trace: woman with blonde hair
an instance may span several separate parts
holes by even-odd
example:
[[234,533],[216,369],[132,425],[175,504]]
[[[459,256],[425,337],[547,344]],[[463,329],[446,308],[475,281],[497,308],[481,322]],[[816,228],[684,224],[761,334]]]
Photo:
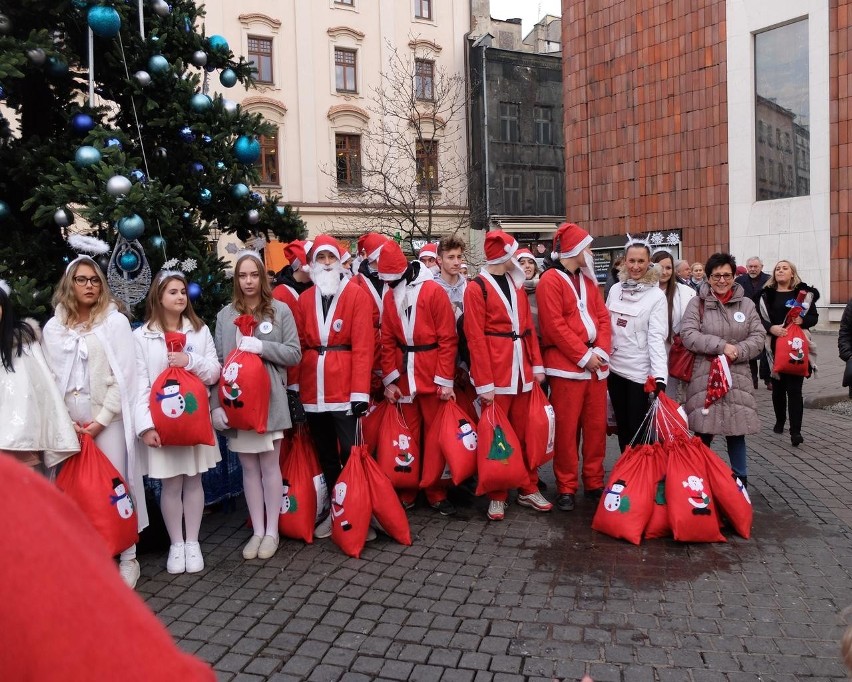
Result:
[[[44,327],[43,343],[47,360],[78,433],[88,433],[128,484],[141,531],[148,524],[142,478],[144,466],[137,456],[133,411],[136,398],[136,364],[133,338],[128,320],[119,310],[119,303],[110,293],[106,279],[98,264],[90,256],[80,256],[69,263],[54,293],[53,302],[55,314]],[[133,589],[141,573],[134,544],[121,552],[119,567],[122,578]]]
[[[211,333],[194,311],[187,293],[187,280],[183,272],[164,270],[155,276],[146,301],[146,322],[134,332],[136,353],[137,397],[135,408],[135,429],[141,441],[140,450],[147,455],[149,477],[162,480],[160,506],[171,543],[167,564],[168,573],[194,573],[203,570],[204,563],[199,542],[199,534],[204,506],[204,495],[201,474],[214,467],[221,457],[218,446],[203,444],[183,446],[162,446],[160,433],[155,428],[149,405],[152,387],[162,372],[169,367],[184,368],[195,375],[206,385],[214,385],[218,380],[220,367]],[[169,352],[166,342],[166,333],[178,332],[186,336],[184,350],[180,352]]]
[[[261,257],[254,251],[245,251],[238,254],[234,270],[233,301],[218,313],[215,334],[215,344],[220,364],[235,348],[260,356],[270,379],[271,388],[266,433],[229,428],[226,412],[219,406],[219,391],[214,391],[211,416],[215,429],[226,432],[229,450],[237,452],[242,468],[245,495],[254,533],[243,550],[244,559],[270,559],[277,550],[279,542],[278,521],[283,485],[279,464],[279,449],[284,430],[292,427],[286,392],[286,367],[298,364],[301,358],[301,350],[295,321],[288,307],[273,298]],[[259,323],[251,336],[243,336],[234,324],[237,316],[249,314]]]

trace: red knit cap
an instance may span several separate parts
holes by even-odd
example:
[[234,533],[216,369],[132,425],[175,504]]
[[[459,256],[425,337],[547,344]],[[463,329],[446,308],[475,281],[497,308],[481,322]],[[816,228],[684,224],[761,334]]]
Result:
[[501,230],[494,230],[487,233],[484,244],[484,248],[486,259],[486,263],[490,265],[495,265],[503,263],[513,257],[518,247],[517,241],[509,234]]
[[314,241],[310,253],[310,259],[312,263],[315,260],[318,254],[323,251],[327,251],[331,253],[340,261],[340,252],[337,240],[333,237],[329,235],[319,235]]
[[378,260],[378,272],[380,280],[389,281],[400,279],[407,270],[408,263],[400,247],[395,241],[388,240],[381,248]]
[[559,227],[554,237],[553,246],[553,250],[550,257],[554,260],[558,260],[561,258],[570,258],[579,255],[585,248],[591,244],[592,238],[587,232],[575,224],[566,222]]
[[359,238],[357,244],[358,254],[369,261],[373,261],[377,259],[383,245],[389,241],[386,236],[375,232],[368,232]]

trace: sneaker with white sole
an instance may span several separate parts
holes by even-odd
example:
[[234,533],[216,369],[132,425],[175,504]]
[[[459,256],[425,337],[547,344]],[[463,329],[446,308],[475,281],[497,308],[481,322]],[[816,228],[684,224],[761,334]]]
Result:
[[314,532],[314,538],[318,539],[322,539],[330,537],[332,532],[332,521],[330,513],[322,522],[315,527]]
[[530,494],[520,494],[517,499],[517,503],[522,506],[528,507],[541,512],[548,512],[553,508],[553,504],[548,501],[538,490]]
[[504,519],[506,505],[504,501],[496,500],[491,500],[489,506],[487,514],[488,518],[493,521],[500,521]]
[[199,542],[187,542],[185,545],[185,565],[187,573],[196,573],[202,571],[204,568],[204,561]]
[[119,562],[119,572],[126,585],[134,590],[141,574],[141,568],[138,560],[133,559],[131,560],[124,560]]
[[185,573],[186,569],[185,543],[182,542],[173,544],[170,546],[166,569],[168,573],[173,574]]

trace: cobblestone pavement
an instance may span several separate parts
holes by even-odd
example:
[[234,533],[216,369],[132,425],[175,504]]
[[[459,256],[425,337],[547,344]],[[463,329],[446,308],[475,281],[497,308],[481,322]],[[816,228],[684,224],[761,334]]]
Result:
[[[769,393],[762,388],[758,396],[765,432],[749,438],[750,488],[755,508],[754,537],[746,542],[726,530],[727,544],[685,545],[658,539],[636,547],[591,531],[592,506],[579,496],[576,512],[543,514],[511,505],[503,523],[487,523],[482,500],[463,499],[458,516],[447,519],[420,507],[410,515],[414,544],[407,549],[382,536],[367,546],[360,561],[345,557],[328,539],[309,546],[285,540],[273,560],[244,562],[239,551],[248,537],[244,509],[206,516],[202,531],[207,568],[202,574],[171,576],[165,572],[165,554],[142,555],[143,577],[137,588],[182,646],[211,662],[222,680],[577,680],[586,672],[597,681],[713,681],[846,679],[837,644],[843,629],[840,612],[852,603],[852,482],[849,453],[852,419],[825,411],[805,410],[803,446],[791,448],[788,435],[775,435]],[[806,389],[814,393],[838,386],[825,375]],[[611,437],[608,470],[618,455]]]

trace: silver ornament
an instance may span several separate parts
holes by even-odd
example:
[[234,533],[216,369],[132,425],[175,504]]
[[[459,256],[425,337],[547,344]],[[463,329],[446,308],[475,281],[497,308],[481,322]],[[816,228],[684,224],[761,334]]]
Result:
[[170,8],[168,4],[165,0],[153,0],[152,5],[152,9],[158,16],[163,17],[167,16],[170,12]]
[[134,77],[137,81],[142,87],[147,87],[151,82],[151,77],[149,73],[143,70],[135,72]]
[[202,50],[196,50],[192,55],[191,60],[194,66],[201,68],[205,66],[208,58],[206,53]]
[[232,115],[236,115],[237,111],[237,102],[229,99],[223,99],[222,103],[225,110],[228,114]]
[[0,35],[7,35],[11,32],[12,28],[12,23],[8,16],[0,13]]
[[247,219],[250,224],[254,225],[258,223],[260,219],[259,211],[255,209],[250,209],[247,214]]
[[[130,307],[144,300],[149,290],[151,282],[151,271],[142,246],[138,240],[129,241],[119,234],[106,271],[108,283],[111,293],[123,301]],[[124,254],[135,255],[137,264],[130,273],[121,269],[119,264]]]
[[107,192],[112,196],[121,196],[125,195],[130,191],[132,183],[131,183],[130,179],[122,175],[116,175],[109,178],[106,185]]
[[43,49],[39,48],[34,48],[26,52],[28,58],[33,64],[37,66],[41,66],[45,63],[46,59],[46,55]]
[[56,224],[60,227],[65,227],[71,224],[73,218],[69,212],[64,209],[65,208],[60,207],[55,211],[54,216],[54,220]]

